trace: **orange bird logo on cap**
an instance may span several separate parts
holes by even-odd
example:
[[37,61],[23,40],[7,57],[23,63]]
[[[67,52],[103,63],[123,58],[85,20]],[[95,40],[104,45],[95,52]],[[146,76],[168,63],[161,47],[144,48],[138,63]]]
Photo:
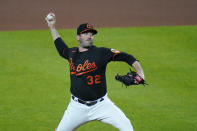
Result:
[[89,24],[87,24],[87,28],[91,28],[89,29],[93,28],[93,26]]

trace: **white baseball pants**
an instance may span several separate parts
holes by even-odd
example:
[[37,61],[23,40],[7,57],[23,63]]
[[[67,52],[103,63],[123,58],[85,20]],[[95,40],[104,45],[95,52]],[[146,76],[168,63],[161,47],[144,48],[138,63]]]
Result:
[[130,121],[120,109],[105,95],[103,98],[104,98],[104,100],[95,104],[96,105],[89,106],[79,103],[75,101],[71,98],[71,100],[62,118],[62,119],[57,128],[56,131],[72,131],[74,130],[81,125],[87,122],[95,120],[98,120],[105,123],[109,124],[113,126],[121,131],[133,131],[133,128],[130,122]]

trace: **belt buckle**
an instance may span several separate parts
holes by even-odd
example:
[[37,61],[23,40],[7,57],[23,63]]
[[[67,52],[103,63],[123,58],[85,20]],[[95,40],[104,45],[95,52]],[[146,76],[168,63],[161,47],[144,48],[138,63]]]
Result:
[[99,101],[100,102],[104,100],[103,96]]
[[89,106],[95,105],[97,102],[98,101],[88,102],[90,101],[86,102],[86,105]]

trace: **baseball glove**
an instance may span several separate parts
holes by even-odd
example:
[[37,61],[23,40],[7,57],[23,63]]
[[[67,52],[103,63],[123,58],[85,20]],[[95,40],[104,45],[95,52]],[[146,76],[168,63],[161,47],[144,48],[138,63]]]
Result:
[[117,74],[115,77],[115,79],[119,81],[125,85],[126,87],[132,85],[137,85],[141,84],[145,86],[145,85],[149,85],[146,83],[145,84],[145,80],[135,72],[130,69],[130,72],[125,75],[121,75],[123,76]]

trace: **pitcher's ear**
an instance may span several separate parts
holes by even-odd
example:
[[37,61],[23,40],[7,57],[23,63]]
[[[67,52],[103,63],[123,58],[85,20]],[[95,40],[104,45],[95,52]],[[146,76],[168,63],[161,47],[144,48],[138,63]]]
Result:
[[78,35],[76,35],[76,39],[79,40],[80,38],[80,36]]

